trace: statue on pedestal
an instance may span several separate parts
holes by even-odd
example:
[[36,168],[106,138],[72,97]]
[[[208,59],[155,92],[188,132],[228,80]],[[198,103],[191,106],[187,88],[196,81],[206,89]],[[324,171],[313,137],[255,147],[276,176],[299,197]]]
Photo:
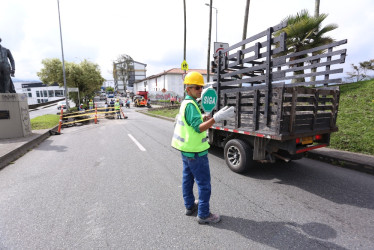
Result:
[[[11,76],[14,77],[15,71],[15,63],[12,55],[9,49],[5,48],[0,45],[0,93],[16,93],[15,90],[11,77]],[[0,42],[2,41],[0,37]]]

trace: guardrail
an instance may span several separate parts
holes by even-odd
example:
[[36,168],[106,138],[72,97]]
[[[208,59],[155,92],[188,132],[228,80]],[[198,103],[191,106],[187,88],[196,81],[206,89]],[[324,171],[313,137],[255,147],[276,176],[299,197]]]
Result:
[[[94,120],[95,124],[97,124],[97,120],[99,119],[108,118],[114,119],[114,116],[117,111],[116,111],[114,107],[107,107],[97,108],[97,106],[95,103],[95,109],[91,109],[82,111],[72,112],[65,115],[64,116],[63,109],[61,109],[59,124],[57,133],[60,134],[62,126],[79,123],[87,121]],[[122,110],[122,108],[120,108],[120,112],[121,112],[124,119],[128,118],[127,117]],[[79,117],[81,117],[85,119],[75,119]],[[69,121],[69,119],[74,119],[73,121]],[[104,110],[106,111],[101,112],[99,111]],[[85,117],[89,116],[89,118],[85,118]],[[68,120],[65,123],[64,120]]]

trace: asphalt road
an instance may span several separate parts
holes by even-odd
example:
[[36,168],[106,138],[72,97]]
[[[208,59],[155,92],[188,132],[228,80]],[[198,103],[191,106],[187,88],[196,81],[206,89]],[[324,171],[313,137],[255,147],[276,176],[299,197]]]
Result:
[[[43,106],[41,106],[35,109],[29,110],[29,115],[31,120],[32,119],[36,117],[41,116],[48,114],[59,114],[61,110],[57,109],[57,103],[54,103],[54,104]],[[76,105],[72,102],[70,102],[70,107],[74,107]]]
[[374,176],[338,167],[309,159],[304,159],[287,164],[265,165],[244,175],[233,173],[225,166],[222,149],[212,148],[209,157],[211,167],[212,183],[211,211],[222,215],[222,221],[216,225],[199,225],[194,217],[185,217],[181,189],[181,176],[182,166],[180,153],[170,147],[174,123],[137,113],[133,109],[123,109],[129,120],[103,120],[97,124],[62,129],[62,135],[50,137],[34,149],[0,172],[0,249],[86,249],[90,248],[107,249],[162,249],[166,248],[213,249],[374,249]]

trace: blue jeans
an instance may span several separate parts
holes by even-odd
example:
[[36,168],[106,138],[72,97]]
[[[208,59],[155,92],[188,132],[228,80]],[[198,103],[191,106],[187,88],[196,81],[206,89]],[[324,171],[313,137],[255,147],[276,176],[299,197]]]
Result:
[[198,208],[198,215],[200,218],[204,218],[208,217],[210,212],[209,208],[209,204],[211,193],[211,182],[208,156],[207,154],[203,156],[199,157],[196,153],[193,158],[187,157],[182,154],[183,166],[183,173],[182,188],[185,207],[188,209],[193,208],[195,199],[193,192],[193,187],[195,180],[198,188],[199,201]]

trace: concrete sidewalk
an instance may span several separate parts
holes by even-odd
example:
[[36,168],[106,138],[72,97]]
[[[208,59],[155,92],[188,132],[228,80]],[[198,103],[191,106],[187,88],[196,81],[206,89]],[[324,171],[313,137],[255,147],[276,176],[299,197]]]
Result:
[[33,130],[31,135],[24,137],[8,139],[0,139],[0,170],[6,166],[20,157],[36,146],[50,136],[53,131],[56,131],[58,126],[51,129]]
[[[353,169],[359,171],[374,174],[374,156],[337,150],[328,148],[320,148],[307,152],[307,157],[310,158],[347,168]],[[50,136],[52,132],[57,130],[57,126],[52,129],[38,130],[33,130],[31,135],[27,137],[8,139],[0,139],[0,170],[23,155]],[[170,118],[160,117],[171,121],[175,120]]]

